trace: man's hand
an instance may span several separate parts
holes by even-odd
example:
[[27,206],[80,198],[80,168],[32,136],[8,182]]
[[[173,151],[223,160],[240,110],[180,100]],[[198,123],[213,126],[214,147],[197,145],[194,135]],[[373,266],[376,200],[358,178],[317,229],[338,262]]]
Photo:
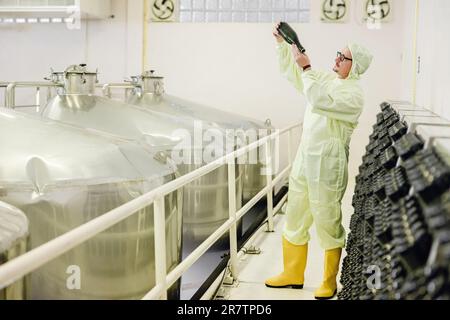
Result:
[[291,48],[293,56],[296,62],[299,66],[299,67],[303,69],[304,67],[309,65],[311,64],[310,61],[309,57],[305,54],[301,53],[295,44],[292,44]]
[[280,24],[280,22],[278,22],[275,26],[273,33],[273,36],[277,39],[275,40],[279,43],[282,43],[284,40],[279,33],[278,30],[277,30]]

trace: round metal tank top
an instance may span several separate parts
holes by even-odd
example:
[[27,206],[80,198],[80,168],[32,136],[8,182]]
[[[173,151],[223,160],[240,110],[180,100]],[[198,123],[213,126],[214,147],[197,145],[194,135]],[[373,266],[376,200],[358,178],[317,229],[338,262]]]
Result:
[[[33,249],[109,211],[174,179],[178,175],[177,170],[162,154],[138,144],[104,133],[82,129],[50,120],[45,120],[8,110],[1,110],[0,115],[0,152],[2,159],[0,174],[0,200],[15,206],[25,213],[29,221],[29,248]],[[26,291],[28,299],[139,299],[155,285],[153,205],[150,205],[31,273],[29,286]],[[182,191],[165,196],[167,241],[167,266],[170,271],[181,261]],[[80,286],[68,287],[68,278],[73,270],[79,270]],[[175,298],[179,293],[179,285],[175,285],[171,293]]]

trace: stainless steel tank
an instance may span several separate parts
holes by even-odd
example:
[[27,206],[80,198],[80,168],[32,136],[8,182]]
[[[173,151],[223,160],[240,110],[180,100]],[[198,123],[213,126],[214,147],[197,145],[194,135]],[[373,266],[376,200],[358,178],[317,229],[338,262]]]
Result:
[[[81,127],[94,129],[110,133],[129,140],[137,141],[154,149],[167,151],[176,163],[181,174],[187,173],[210,161],[203,159],[199,162],[187,161],[179,161],[178,153],[185,155],[191,153],[190,161],[196,153],[204,154],[206,150],[205,146],[196,144],[183,145],[187,137],[193,141],[196,135],[202,136],[204,131],[210,129],[224,137],[225,133],[219,129],[206,126],[197,130],[192,123],[173,116],[152,112],[145,108],[119,102],[94,95],[97,76],[96,72],[88,72],[84,66],[71,66],[65,71],[64,82],[64,93],[53,98],[42,111],[43,117],[68,123]],[[229,218],[228,203],[228,182],[227,166],[222,166],[209,174],[187,185],[184,189],[183,217],[187,236],[191,236],[197,240],[202,240],[209,236],[222,224]],[[242,204],[242,166],[236,166],[236,202],[239,209]],[[218,144],[219,151],[223,153],[227,151]]]
[[[0,266],[5,263],[25,253],[27,249],[28,226],[28,220],[22,211],[10,205],[0,201]],[[22,300],[26,298],[25,285],[24,279],[21,279],[0,290],[0,300]]]
[[[207,126],[215,127],[225,130],[232,130],[238,139],[238,145],[243,146],[255,141],[263,135],[267,135],[273,129],[269,120],[263,122],[189,101],[166,94],[164,88],[163,77],[155,76],[153,70],[145,72],[140,76],[133,76],[131,83],[135,85],[135,89],[127,100],[128,103],[149,109],[150,110],[166,114],[189,121],[201,121]],[[242,159],[245,164],[244,169],[243,194],[244,202],[246,202],[258,193],[266,184],[266,176],[263,171],[265,161],[263,148],[257,148]]]
[[[0,152],[2,156],[0,175],[0,199],[20,209],[27,215],[30,225],[29,247],[33,249],[159,186],[173,180],[177,174],[176,168],[160,153],[155,153],[137,144],[105,134],[95,133],[49,120],[45,120],[8,110],[1,110],[0,115]],[[126,219],[31,273],[27,290],[27,299],[139,299],[155,285],[154,265],[153,204]],[[181,261],[182,193],[176,192],[166,197],[167,266],[170,271]],[[179,291],[178,285],[170,291],[170,296],[176,298]]]

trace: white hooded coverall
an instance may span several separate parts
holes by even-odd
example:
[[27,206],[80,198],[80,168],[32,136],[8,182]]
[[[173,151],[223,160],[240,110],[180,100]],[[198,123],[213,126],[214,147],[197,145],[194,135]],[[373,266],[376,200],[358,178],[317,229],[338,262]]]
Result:
[[337,74],[310,70],[305,72],[301,70],[292,57],[291,47],[285,41],[277,47],[281,72],[293,83],[297,90],[305,95],[307,103],[304,119],[301,143],[290,175],[288,201],[286,211],[286,222],[283,234],[286,240],[295,245],[305,245],[310,239],[309,230],[314,220],[321,247],[325,250],[345,247],[345,231],[342,225],[341,201],[346,189],[348,180],[348,167],[349,145],[352,133],[356,126],[364,105],[364,99],[363,92],[358,82],[359,78],[368,68],[372,60],[372,56],[364,47],[350,43],[349,48],[352,54],[353,64],[349,76],[345,79],[338,78]]

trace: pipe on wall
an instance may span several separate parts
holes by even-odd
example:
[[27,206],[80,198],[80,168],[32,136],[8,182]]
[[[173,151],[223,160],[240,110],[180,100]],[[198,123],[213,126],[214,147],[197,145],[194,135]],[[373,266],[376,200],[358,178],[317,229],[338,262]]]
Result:
[[143,16],[144,14],[143,21],[143,34],[142,55],[142,73],[144,73],[147,69],[148,57],[147,59],[148,49],[148,34],[149,14],[149,0],[144,0],[143,5],[144,6],[143,11]]

